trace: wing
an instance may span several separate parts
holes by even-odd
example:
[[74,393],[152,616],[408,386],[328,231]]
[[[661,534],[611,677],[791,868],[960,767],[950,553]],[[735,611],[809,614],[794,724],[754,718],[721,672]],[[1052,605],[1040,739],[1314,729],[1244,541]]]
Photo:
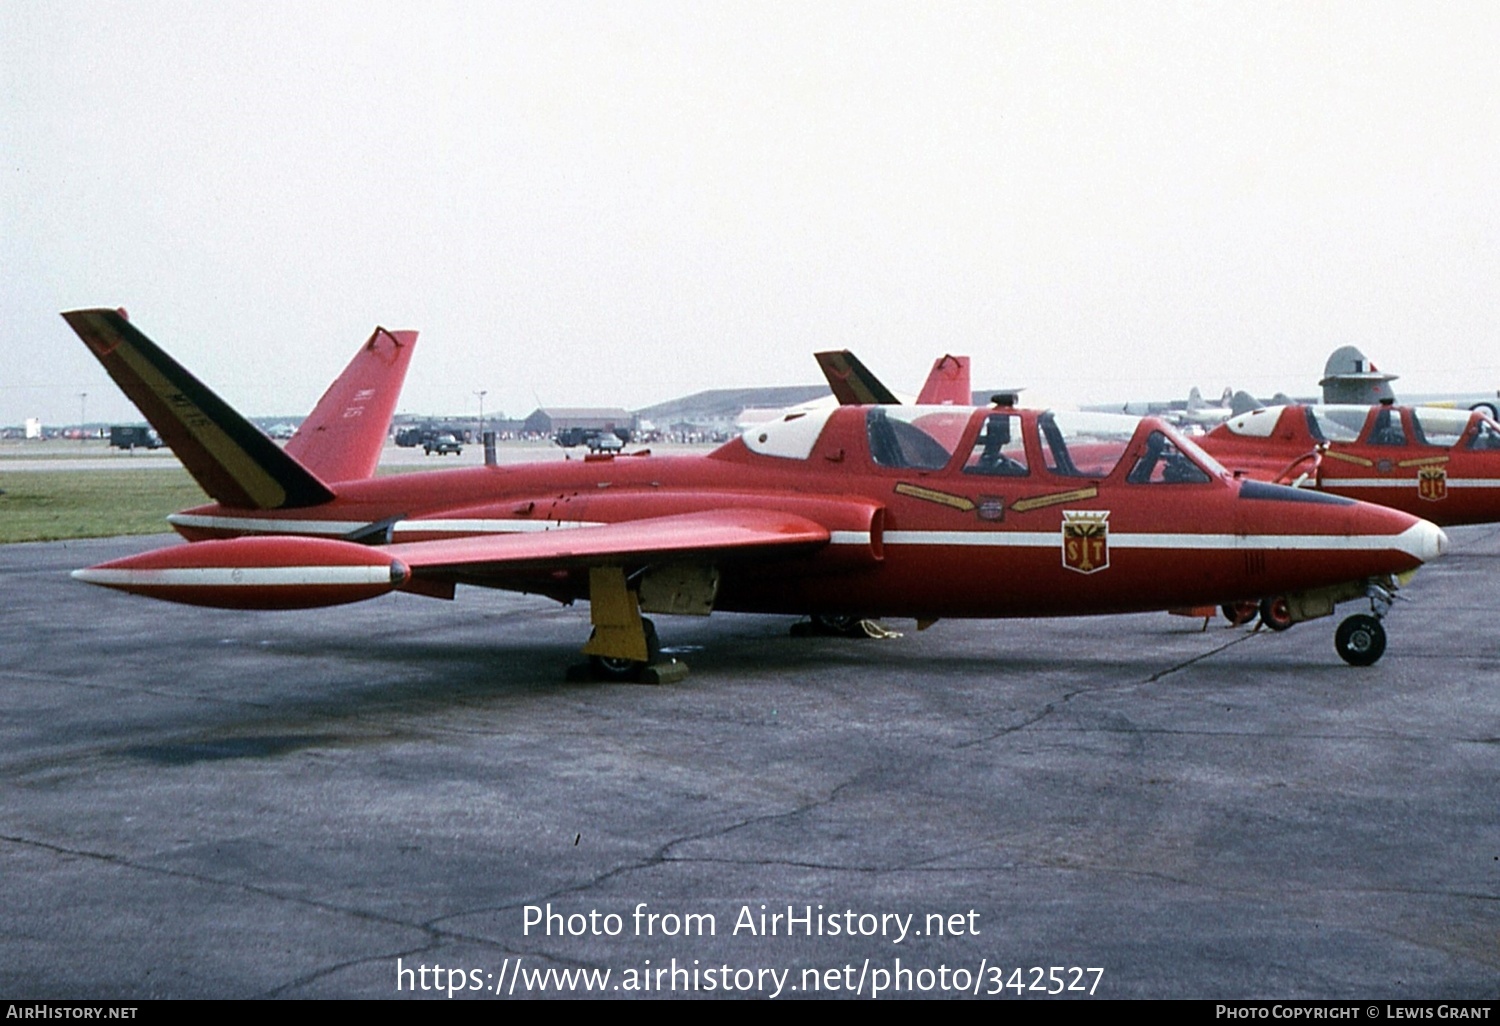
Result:
[[170,546],[75,572],[77,579],[167,601],[236,609],[300,609],[359,601],[399,589],[449,599],[457,582],[552,593],[548,575],[582,569],[641,566],[660,560],[700,560],[717,564],[729,559],[808,552],[830,541],[830,530],[813,520],[774,510],[726,509],[531,534],[502,534],[372,547],[338,539],[283,536],[247,537]]
[[790,513],[760,509],[726,509],[674,515],[596,526],[520,534],[500,534],[389,545],[380,550],[407,566],[416,581],[497,578],[539,570],[614,565],[635,565],[665,558],[744,558],[767,553],[789,554],[811,550],[829,542],[830,530],[817,522]]

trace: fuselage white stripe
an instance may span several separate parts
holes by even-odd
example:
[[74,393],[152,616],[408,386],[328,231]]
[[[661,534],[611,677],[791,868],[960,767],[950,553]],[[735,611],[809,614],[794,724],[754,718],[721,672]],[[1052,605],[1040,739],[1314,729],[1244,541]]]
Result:
[[[1115,549],[1197,549],[1204,550],[1283,549],[1314,550],[1325,549],[1383,549],[1401,546],[1401,535],[1370,536],[1366,535],[1259,535],[1123,532],[1111,530],[1108,534],[1108,545]],[[1057,547],[1061,541],[1061,532],[1010,531],[1006,532],[954,531],[888,531],[882,536],[886,545],[927,545],[1021,547]]]
[[141,587],[146,586],[177,587],[262,587],[269,586],[370,585],[393,584],[391,567],[379,565],[350,566],[226,567],[151,569],[93,568],[74,571],[72,577],[92,584]]
[[[1372,551],[1396,549],[1420,556],[1421,539],[1409,536],[1424,529],[1419,524],[1398,535],[1331,535],[1266,534],[1256,535],[1109,531],[1108,545],[1116,550],[1135,549],[1273,551],[1365,550]],[[988,529],[963,531],[885,531],[881,537],[883,545],[1057,548],[1061,543],[1061,531],[1019,531]],[[393,535],[424,533],[461,535],[527,533],[605,526],[605,522],[478,519],[403,520],[393,525]],[[361,523],[194,516],[190,518],[172,518],[175,524],[191,518],[192,526],[217,527],[226,530],[296,534],[346,534],[369,525]],[[830,531],[831,544],[868,546],[873,542],[870,531]]]
[[[1418,479],[1413,476],[1402,478],[1325,478],[1321,486],[1326,490],[1345,488],[1398,488],[1410,491],[1417,483]],[[1445,477],[1446,488],[1500,488],[1500,479],[1466,478]]]
[[369,526],[367,521],[348,521],[216,516],[196,514],[173,513],[166,518],[174,526],[232,531],[342,536]]

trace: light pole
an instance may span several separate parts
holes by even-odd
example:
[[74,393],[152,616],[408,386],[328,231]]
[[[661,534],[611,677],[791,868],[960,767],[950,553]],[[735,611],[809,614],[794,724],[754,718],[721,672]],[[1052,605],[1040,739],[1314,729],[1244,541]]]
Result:
[[487,390],[478,390],[473,393],[478,397],[479,403],[479,420],[478,441],[483,445],[484,433],[484,398],[487,394]]
[[80,392],[80,427],[79,431],[80,443],[85,444],[87,437],[86,426],[86,406],[87,392]]

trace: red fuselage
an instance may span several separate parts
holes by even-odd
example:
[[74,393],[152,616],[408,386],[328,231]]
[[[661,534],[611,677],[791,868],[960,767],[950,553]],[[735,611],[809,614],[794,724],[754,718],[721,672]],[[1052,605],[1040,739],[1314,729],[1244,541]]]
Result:
[[[997,409],[844,407],[815,414],[792,415],[703,456],[618,455],[568,461],[413,473],[336,484],[334,501],[305,509],[259,511],[209,505],[175,515],[172,522],[189,541],[262,535],[354,539],[399,554],[407,543],[570,530],[709,511],[772,510],[823,526],[829,540],[771,554],[713,550],[673,558],[714,564],[720,577],[715,608],[742,611],[936,617],[1018,617],[1130,612],[1254,599],[1408,571],[1442,551],[1442,532],[1406,513],[1233,478],[1169,429],[1150,419],[1126,436],[1060,425],[1066,416]],[[456,582],[539,593],[565,601],[588,597],[588,565],[612,561],[634,574],[646,565],[634,558],[574,558],[554,546],[549,559],[479,562],[404,582],[406,590],[440,596]]]
[[1398,509],[1444,526],[1500,521],[1500,426],[1478,411],[1388,406],[1316,406],[1292,405],[1240,415],[1198,440],[1198,444],[1228,468],[1262,480],[1280,481]]

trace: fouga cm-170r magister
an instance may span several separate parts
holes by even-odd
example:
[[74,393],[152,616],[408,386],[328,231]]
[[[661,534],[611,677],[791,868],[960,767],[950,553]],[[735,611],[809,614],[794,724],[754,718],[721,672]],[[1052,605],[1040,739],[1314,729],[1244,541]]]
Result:
[[1252,477],[1367,501],[1421,516],[1443,526],[1500,522],[1500,426],[1486,411],[1383,404],[1373,405],[1293,405],[1256,410],[1236,416],[1199,439],[1199,444],[1230,468]]
[[705,614],[717,610],[837,617],[1032,617],[1137,612],[1283,596],[1298,619],[1329,614],[1340,600],[1369,599],[1373,614],[1345,619],[1336,647],[1350,663],[1373,663],[1385,646],[1381,622],[1399,577],[1444,552],[1447,538],[1436,526],[1406,513],[1234,477],[1161,421],[1091,415],[950,406],[849,406],[786,415],[700,456],[603,455],[582,460],[372,476],[416,336],[378,328],[283,451],[114,311],[88,309],[63,315],[216,502],[168,518],[188,542],[78,571],[85,581],[161,599],[227,608],[278,609],[330,606],[395,591],[451,599],[460,583],[590,602],[593,633],[584,648],[603,677],[632,678],[657,656],[656,632],[642,612]]

